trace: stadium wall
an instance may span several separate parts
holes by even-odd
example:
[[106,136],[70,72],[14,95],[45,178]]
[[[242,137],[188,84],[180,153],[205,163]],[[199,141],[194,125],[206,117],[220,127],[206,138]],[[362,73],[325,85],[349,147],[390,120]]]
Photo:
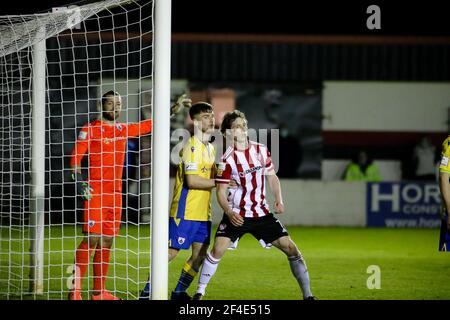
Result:
[[[440,201],[439,188],[437,182],[398,181],[375,183],[335,181],[302,180],[296,179],[281,179],[284,200],[286,212],[278,217],[286,225],[319,226],[364,227],[415,228],[435,228],[440,226]],[[216,200],[215,191],[213,191],[212,203],[213,223],[217,225],[222,217],[222,212]],[[273,199],[268,191],[267,198],[272,208]],[[170,181],[173,188],[174,179]]]
[[[355,226],[362,227],[366,226],[366,184],[362,182],[347,183],[340,181],[331,181],[287,179],[281,179],[283,194],[283,198],[287,212],[277,217],[286,225],[325,226]],[[222,217],[222,211],[216,199],[215,190],[213,190],[212,204],[213,218],[213,224],[218,224]],[[272,208],[273,199],[269,191],[267,197],[269,203]],[[174,179],[171,179],[171,192],[170,197],[172,197]]]
[[376,132],[380,131],[387,132],[448,132],[448,112],[450,104],[450,82],[399,82],[377,81],[325,81],[323,92],[323,112],[325,116],[323,127],[323,131],[369,131]]

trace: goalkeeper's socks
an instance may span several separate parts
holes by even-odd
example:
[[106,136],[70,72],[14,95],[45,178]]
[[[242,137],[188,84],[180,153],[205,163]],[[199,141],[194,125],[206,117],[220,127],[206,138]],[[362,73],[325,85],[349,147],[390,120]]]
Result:
[[303,293],[303,297],[306,298],[312,296],[310,285],[309,273],[308,272],[305,261],[304,261],[302,256],[301,253],[297,256],[293,256],[288,258],[291,270],[293,274],[300,286]]
[[94,257],[94,291],[98,293],[104,290],[107,273],[109,265],[110,257],[110,248],[98,246],[96,249]]
[[183,268],[179,279],[176,287],[174,291],[178,293],[179,292],[185,292],[190,285],[194,279],[198,272],[198,270],[195,270],[191,265],[186,262]]
[[220,259],[217,259],[213,257],[210,253],[208,253],[205,260],[204,260],[198,285],[197,292],[203,295],[205,294],[206,288],[210,280],[215,273],[217,269]]
[[75,265],[76,263],[74,290],[81,290],[82,285],[82,281],[84,277],[89,266],[90,257],[92,252],[92,249],[90,249],[88,243],[82,241],[78,247],[76,251],[75,258]]

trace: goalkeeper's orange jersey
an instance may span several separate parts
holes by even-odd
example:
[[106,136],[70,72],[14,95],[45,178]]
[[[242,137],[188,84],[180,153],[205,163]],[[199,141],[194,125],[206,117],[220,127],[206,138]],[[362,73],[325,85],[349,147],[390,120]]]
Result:
[[94,121],[85,125],[80,132],[77,141],[73,150],[70,163],[72,167],[76,166],[81,168],[81,161],[87,151],[89,155],[89,183],[102,183],[108,190],[121,191],[122,187],[122,177],[127,141],[128,137],[134,137],[152,132],[152,120],[150,119],[138,123],[126,124],[117,122],[111,123],[99,120]]

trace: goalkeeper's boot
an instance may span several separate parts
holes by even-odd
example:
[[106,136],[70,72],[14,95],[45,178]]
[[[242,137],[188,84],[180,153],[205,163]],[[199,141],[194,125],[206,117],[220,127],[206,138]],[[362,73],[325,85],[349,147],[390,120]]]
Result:
[[191,299],[191,297],[185,291],[179,292],[172,291],[171,296],[171,300],[186,301],[190,301]]
[[68,300],[83,300],[80,292],[81,291],[75,290],[71,291],[70,291],[68,295]]
[[144,288],[141,292],[139,298],[139,300],[149,300],[151,288],[150,286],[150,282],[147,282]]
[[115,296],[108,291],[106,290],[102,290],[100,294],[94,295],[92,295],[92,300],[121,300],[121,299]]
[[203,294],[199,293],[196,293],[192,298],[192,300],[202,300],[203,298]]
[[309,300],[307,301],[314,300],[319,300],[314,296],[311,296],[304,298],[304,300]]

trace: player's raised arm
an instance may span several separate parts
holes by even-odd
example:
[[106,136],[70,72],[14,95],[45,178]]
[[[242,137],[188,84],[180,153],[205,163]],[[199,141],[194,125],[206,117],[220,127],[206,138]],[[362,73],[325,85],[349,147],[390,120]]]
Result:
[[[153,124],[152,119],[147,119],[137,123],[133,123],[128,125],[128,137],[134,137],[150,133],[152,132],[152,126]],[[182,94],[177,100],[170,108],[170,117],[172,117],[183,110],[183,108],[190,108],[192,102],[190,98],[188,98],[186,94]]]

